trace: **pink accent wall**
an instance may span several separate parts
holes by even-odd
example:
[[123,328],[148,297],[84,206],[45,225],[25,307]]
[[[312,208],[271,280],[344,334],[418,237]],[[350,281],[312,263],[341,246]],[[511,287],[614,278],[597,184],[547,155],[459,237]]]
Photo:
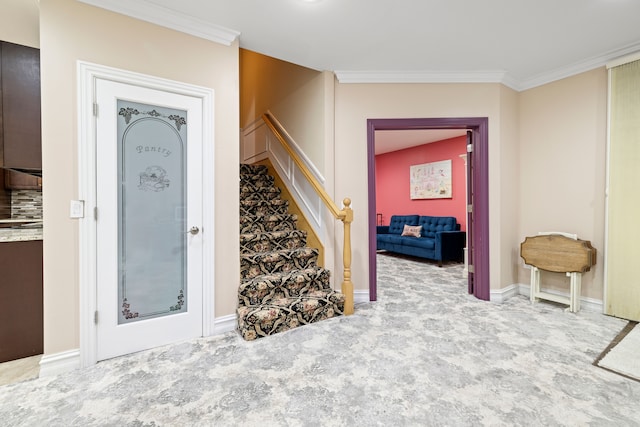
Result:
[[[466,231],[466,187],[465,160],[459,156],[466,153],[466,136],[461,136],[415,147],[375,156],[376,166],[376,212],[383,215],[383,223],[388,226],[391,215],[407,215],[412,214],[438,216],[455,216],[462,230]],[[411,200],[410,195],[410,166],[439,161],[451,159],[452,171],[452,198],[442,199],[429,199]]]

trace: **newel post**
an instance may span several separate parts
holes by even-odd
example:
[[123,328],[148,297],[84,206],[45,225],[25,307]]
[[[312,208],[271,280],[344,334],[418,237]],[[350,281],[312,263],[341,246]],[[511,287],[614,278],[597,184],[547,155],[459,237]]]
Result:
[[342,210],[344,217],[340,219],[343,221],[344,229],[344,237],[343,260],[344,267],[343,280],[341,287],[341,290],[345,297],[344,315],[352,315],[354,311],[354,291],[353,284],[351,281],[351,244],[350,227],[353,220],[353,212],[350,206],[352,200],[346,197],[343,201],[344,206]]

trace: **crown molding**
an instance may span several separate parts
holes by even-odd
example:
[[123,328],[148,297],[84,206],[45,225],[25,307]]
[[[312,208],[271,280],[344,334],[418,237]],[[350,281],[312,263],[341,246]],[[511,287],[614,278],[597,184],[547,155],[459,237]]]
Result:
[[125,1],[117,0],[77,0],[83,3],[102,8],[114,12],[161,26],[185,33],[197,37],[218,43],[229,46],[239,37],[240,32],[223,27],[214,25],[174,10],[168,9],[148,2],[144,0],[129,0]]
[[638,51],[631,54],[625,55],[621,57],[614,59],[606,64],[607,69],[609,69],[633,62],[640,60],[640,51]]
[[475,71],[471,72],[449,71],[450,72],[442,71],[336,71],[335,73],[337,78],[340,83],[502,83],[505,79],[505,72],[500,70],[494,71]]
[[539,74],[530,78],[519,80],[504,71],[453,72],[432,72],[426,71],[422,72],[410,71],[403,72],[379,71],[335,71],[338,82],[347,84],[366,83],[499,83],[519,92],[526,90],[598,68],[607,66],[611,62],[629,55],[640,52],[640,42],[636,42],[595,57],[590,58],[547,72]]
[[637,42],[609,51],[601,55],[593,57],[544,73],[520,81],[516,89],[520,91],[526,90],[549,83],[569,77],[598,68],[607,66],[610,62],[622,57],[635,53],[640,52],[640,42]]

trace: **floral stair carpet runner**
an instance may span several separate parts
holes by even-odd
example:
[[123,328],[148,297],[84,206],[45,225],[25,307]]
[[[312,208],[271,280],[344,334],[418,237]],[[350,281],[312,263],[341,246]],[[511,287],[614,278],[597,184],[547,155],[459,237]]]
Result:
[[267,166],[241,164],[240,169],[240,222],[241,282],[238,292],[238,324],[240,333],[245,340],[252,340],[343,314],[345,296],[330,287],[330,272],[317,265],[318,249],[306,247],[306,231],[296,229],[297,216],[288,212],[288,201],[280,199],[280,189],[274,186],[274,177],[268,174]]

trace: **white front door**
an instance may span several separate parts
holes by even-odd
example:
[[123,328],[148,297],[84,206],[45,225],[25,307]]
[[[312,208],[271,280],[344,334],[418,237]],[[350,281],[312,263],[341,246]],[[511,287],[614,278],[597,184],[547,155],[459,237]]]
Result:
[[96,79],[95,84],[97,110],[96,129],[96,204],[97,208],[96,235],[97,361],[203,335],[203,232],[202,176],[203,130],[202,99],[104,79]]

